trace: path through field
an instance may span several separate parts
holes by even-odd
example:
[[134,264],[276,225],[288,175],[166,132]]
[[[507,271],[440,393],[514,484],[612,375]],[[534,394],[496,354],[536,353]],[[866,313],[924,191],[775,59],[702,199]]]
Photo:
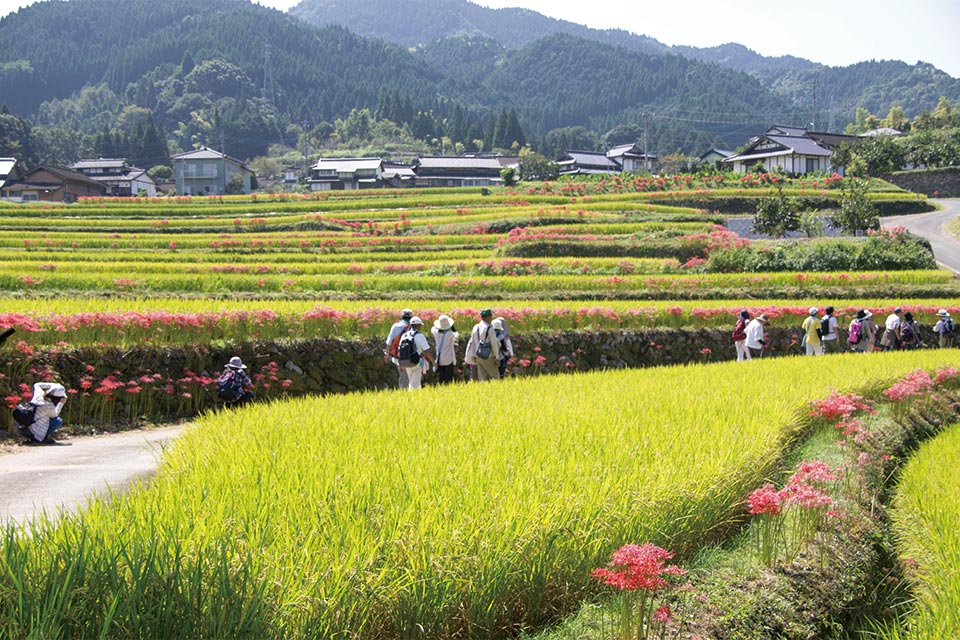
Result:
[[888,228],[899,226],[904,226],[912,233],[923,237],[929,240],[937,262],[946,268],[956,272],[960,272],[960,242],[942,227],[960,214],[960,199],[940,199],[930,201],[942,206],[943,210],[930,213],[899,216],[881,218],[882,227]]
[[185,426],[178,425],[158,429],[140,430],[94,437],[78,437],[67,439],[55,445],[39,445],[19,448],[8,454],[0,456],[0,524],[13,520],[20,524],[43,510],[55,514],[60,508],[74,511],[85,502],[88,497],[108,489],[121,490],[134,478],[146,476],[155,470],[163,445],[181,433]]

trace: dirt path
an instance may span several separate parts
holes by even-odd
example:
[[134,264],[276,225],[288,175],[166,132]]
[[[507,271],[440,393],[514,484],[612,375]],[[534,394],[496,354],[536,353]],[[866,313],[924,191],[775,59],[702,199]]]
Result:
[[899,226],[903,226],[912,233],[923,237],[930,241],[937,262],[946,268],[956,272],[960,272],[960,242],[949,233],[944,227],[948,222],[960,215],[960,199],[940,199],[931,201],[943,207],[941,211],[919,214],[881,218],[882,227],[888,228]]
[[77,437],[66,439],[55,445],[16,447],[0,457],[0,523],[11,521],[22,523],[44,510],[52,514],[62,509],[74,511],[91,496],[107,489],[120,490],[133,479],[151,474],[155,470],[163,445],[183,432],[185,425],[91,437]]

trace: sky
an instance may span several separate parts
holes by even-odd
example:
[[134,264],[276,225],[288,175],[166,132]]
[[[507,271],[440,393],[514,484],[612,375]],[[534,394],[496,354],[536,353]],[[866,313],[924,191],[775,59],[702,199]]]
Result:
[[[735,41],[766,56],[792,55],[832,66],[844,66],[866,60],[896,59],[912,64],[920,60],[930,63],[955,77],[960,77],[960,0],[835,0],[831,2],[782,4],[709,0],[672,0],[668,2],[645,0],[474,0],[478,4],[494,8],[523,7],[553,17],[597,28],[617,28],[652,37],[666,44],[708,47]],[[0,17],[32,2],[28,0],[0,0]],[[259,4],[285,10],[297,4],[299,0],[257,0]]]

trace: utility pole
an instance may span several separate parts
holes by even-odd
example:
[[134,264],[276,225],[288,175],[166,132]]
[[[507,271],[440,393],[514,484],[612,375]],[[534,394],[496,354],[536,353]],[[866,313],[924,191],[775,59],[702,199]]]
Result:
[[816,88],[817,86],[817,79],[814,77],[812,81],[812,103],[813,111],[811,121],[811,130],[816,131],[817,104]]
[[267,43],[264,50],[264,65],[265,69],[264,74],[263,97],[265,101],[269,103],[272,109],[276,110],[275,99],[275,94],[272,75],[272,67],[271,63],[272,51],[271,45]]
[[643,137],[644,147],[643,149],[645,170],[648,174],[650,171],[650,166],[648,150],[648,112],[643,110],[642,114],[643,121]]

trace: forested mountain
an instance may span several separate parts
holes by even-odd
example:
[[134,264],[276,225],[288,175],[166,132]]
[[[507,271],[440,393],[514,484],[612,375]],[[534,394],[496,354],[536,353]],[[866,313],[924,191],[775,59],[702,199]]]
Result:
[[[491,39],[509,49],[518,48],[552,34],[564,33],[649,54],[675,54],[753,75],[767,88],[789,101],[794,108],[803,110],[824,129],[831,121],[838,130],[852,120],[858,106],[875,113],[885,113],[895,104],[903,107],[908,117],[934,109],[940,95],[954,101],[960,98],[960,81],[926,64],[909,65],[898,61],[864,62],[846,67],[830,67],[792,56],[766,57],[734,43],[708,48],[665,45],[650,37],[621,30],[599,30],[552,18],[526,9],[489,9],[465,0],[406,0],[401,6],[391,0],[303,0],[289,12],[314,24],[340,24],[362,35],[379,37],[408,47],[422,45],[450,36],[470,36]],[[813,113],[815,93],[817,114]]]

